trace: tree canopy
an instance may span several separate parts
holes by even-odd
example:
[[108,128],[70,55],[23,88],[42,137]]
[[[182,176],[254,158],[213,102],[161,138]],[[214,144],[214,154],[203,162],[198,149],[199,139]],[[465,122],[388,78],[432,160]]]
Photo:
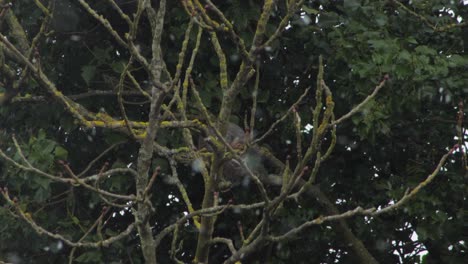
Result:
[[468,92],[468,4],[463,1],[346,0],[342,1],[308,0],[263,1],[253,0],[108,0],[104,1],[68,0],[0,0],[0,255],[0,263],[318,263],[463,263],[467,258],[467,166],[466,100]]

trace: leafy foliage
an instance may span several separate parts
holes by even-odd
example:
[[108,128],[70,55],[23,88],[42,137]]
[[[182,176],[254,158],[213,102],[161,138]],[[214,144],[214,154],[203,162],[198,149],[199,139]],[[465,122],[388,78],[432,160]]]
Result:
[[[232,26],[239,39],[233,38],[229,30],[204,29],[191,73],[188,67],[191,53],[197,45],[197,29],[205,20],[190,13],[183,6],[196,1],[167,1],[161,46],[165,69],[161,74],[160,83],[169,83],[180,66],[179,58],[187,28],[192,22],[180,79],[173,85],[182,91],[192,81],[211,117],[216,123],[230,122],[249,128],[255,100],[255,128],[251,133],[258,139],[295,103],[308,86],[314,89],[294,108],[301,121],[301,147],[307,149],[319,127],[313,127],[314,109],[319,103],[316,96],[319,56],[324,58],[324,81],[333,93],[334,113],[337,119],[356,107],[385,79],[385,87],[357,113],[337,126],[335,150],[319,169],[315,183],[340,213],[356,208],[383,207],[397,201],[429,176],[443,154],[457,143],[465,143],[468,68],[468,6],[456,1],[372,1],[360,0],[338,1],[276,1],[265,29],[265,42],[289,13],[288,2],[302,3],[284,25],[282,34],[254,55],[254,74],[233,97],[232,111],[226,120],[219,120],[219,113],[226,103],[226,91],[222,90],[221,61],[213,44],[215,31],[226,60],[226,81],[232,85],[244,62],[239,38],[250,48],[263,10],[263,1],[213,1]],[[122,45],[77,1],[56,1],[51,20],[30,57],[68,101],[61,101],[35,73],[10,53],[3,41],[0,47],[0,92],[4,97],[20,79],[25,78],[16,97],[0,106],[0,148],[15,162],[25,165],[23,157],[39,170],[71,180],[66,166],[76,174],[97,175],[98,179],[93,185],[112,193],[126,195],[135,194],[139,185],[128,171],[99,178],[101,169],[128,168],[138,170],[141,163],[141,138],[135,137],[147,131],[138,122],[149,122],[151,88],[157,85],[133,50]],[[377,216],[355,216],[346,220],[348,227],[379,263],[463,263],[467,256],[466,195],[466,145],[450,156],[437,177],[400,210]],[[20,168],[2,158],[0,165],[0,187],[14,197],[20,209],[45,229],[73,241],[97,242],[121,233],[134,222],[138,206],[118,200],[104,201],[103,195],[76,184],[63,183]],[[136,231],[106,247],[73,247],[57,239],[37,234],[3,197],[0,201],[0,260],[16,263],[64,263],[74,254],[73,261],[79,263],[143,262],[141,234]],[[343,240],[337,221],[310,227],[293,239],[268,243],[245,257],[244,263],[359,263],[353,248]],[[155,212],[147,220],[154,238],[189,210],[167,157],[156,155],[150,159],[149,176],[159,169],[149,200]],[[177,173],[195,209],[204,208],[206,184],[191,155],[184,156],[186,132],[181,126],[160,126],[155,141],[177,154]],[[286,201],[277,209],[268,230],[277,235],[286,233],[304,222],[332,214],[317,199],[303,197]],[[251,210],[228,209],[217,215],[213,236],[230,238],[238,250],[261,219],[263,210]],[[158,248],[158,262],[167,263],[176,258],[185,263],[196,257],[199,231],[193,219],[178,225],[177,237],[170,231]],[[289,115],[261,144],[279,160],[293,167],[300,163],[293,115]],[[138,10],[138,1],[111,0],[88,4],[112,26],[116,34],[123,38],[131,29],[116,9],[109,6],[112,1],[133,20]],[[16,17],[29,41],[33,40],[47,16],[29,0],[16,0],[11,8],[1,7]],[[165,121],[183,120],[183,116],[209,126],[191,88],[187,88],[189,101],[170,103],[176,92],[163,101],[162,113]],[[220,205],[261,203],[262,197],[254,183],[217,192]],[[151,14],[143,12],[132,43],[138,54],[150,61],[153,55]],[[7,17],[0,16],[0,32],[26,55],[21,42]],[[210,263],[222,263],[232,254],[224,243],[211,244]],[[85,125],[67,105],[71,102],[79,103],[76,112],[95,117],[93,125]],[[189,127],[197,148],[202,148],[205,137],[202,127]],[[116,129],[108,123],[126,119],[133,121],[133,136],[124,125]],[[331,132],[323,138],[323,155],[332,140]],[[221,21],[215,10],[204,7],[205,12],[216,21]],[[268,186],[267,191],[271,197],[281,192],[278,186]],[[9,83],[6,65],[15,73]],[[279,173],[273,165],[268,164],[268,173]],[[305,164],[311,168],[315,157]],[[12,134],[17,140],[17,147],[12,140]],[[191,78],[183,79],[188,71]],[[457,120],[457,111],[463,112]]]

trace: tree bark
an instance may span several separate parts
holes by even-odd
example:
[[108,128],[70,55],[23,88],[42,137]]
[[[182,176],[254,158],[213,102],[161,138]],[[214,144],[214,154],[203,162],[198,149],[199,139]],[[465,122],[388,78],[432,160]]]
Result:
[[[207,264],[209,259],[209,255],[210,247],[209,243],[212,237],[214,229],[214,225],[216,220],[216,216],[201,216],[201,223],[198,238],[196,253],[194,263],[202,263]],[[215,202],[214,199],[214,189],[212,180],[210,178],[205,184],[205,191],[203,200],[202,205],[202,209],[213,207]]]
[[[336,222],[332,222],[332,226],[343,239],[345,243],[351,247],[352,251],[357,259],[358,259],[358,263],[362,263],[377,264],[379,263],[370,253],[365,246],[361,240],[355,236],[348,225],[344,219],[342,219]],[[308,189],[307,193],[311,195],[321,204],[328,214],[335,215],[340,213],[338,209],[319,188],[318,186],[312,186]]]

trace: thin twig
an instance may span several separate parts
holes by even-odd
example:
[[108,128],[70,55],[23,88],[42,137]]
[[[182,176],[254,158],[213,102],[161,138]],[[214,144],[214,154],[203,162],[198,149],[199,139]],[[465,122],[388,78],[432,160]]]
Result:
[[227,245],[231,253],[234,254],[237,252],[235,248],[232,240],[230,239],[219,237],[214,237],[216,238],[212,238],[209,243],[212,244],[218,243],[222,243]]
[[375,87],[373,92],[368,96],[360,103],[346,114],[341,117],[337,120],[329,124],[329,127],[331,127],[341,123],[349,118],[358,112],[372,99],[376,96],[378,92],[382,89],[389,78],[389,76],[385,75],[382,81]]
[[310,91],[311,87],[310,86],[306,88],[304,92],[292,106],[287,110],[285,114],[275,121],[265,133],[260,137],[256,139],[251,143],[253,144],[257,144],[262,141],[273,132],[277,125],[286,119],[289,114],[293,112],[294,108],[295,110],[301,101],[302,103],[302,101],[308,93]]
[[121,141],[113,144],[105,150],[90,162],[88,164],[86,168],[80,173],[76,176],[79,178],[83,177],[94,165],[97,161],[98,161],[104,156],[116,147],[124,143],[125,143],[125,141]]
[[[104,207],[100,215],[93,224],[77,242],[82,242],[91,232],[94,229],[107,213],[109,210],[109,208],[108,207]],[[72,250],[71,250],[68,259],[69,257],[69,264],[73,264],[73,260],[74,254],[77,248],[73,246]]]
[[423,188],[427,185],[430,184],[439,173],[442,167],[445,163],[448,157],[458,148],[461,148],[458,144],[451,148],[447,154],[443,155],[436,167],[431,174],[429,174],[427,178],[422,182],[417,185],[417,186],[407,193],[405,193],[403,197],[395,203],[377,211],[372,214],[374,215],[378,215],[389,212],[396,209],[401,207],[411,199]]
[[49,237],[63,241],[66,244],[72,247],[89,248],[97,248],[106,247],[113,243],[126,237],[132,233],[135,227],[135,223],[130,224],[124,231],[115,236],[110,237],[104,240],[99,241],[95,242],[74,242],[70,240],[59,234],[54,233],[49,231],[42,227],[33,220],[31,215],[21,209],[19,203],[9,197],[8,192],[5,188],[0,191],[1,194],[9,204],[15,208],[18,215],[32,227],[34,231],[40,235],[45,235]]

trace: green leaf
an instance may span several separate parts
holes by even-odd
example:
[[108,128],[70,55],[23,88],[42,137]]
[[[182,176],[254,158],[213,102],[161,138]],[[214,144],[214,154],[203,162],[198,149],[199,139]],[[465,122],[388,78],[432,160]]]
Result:
[[94,65],[87,65],[83,67],[82,66],[81,75],[83,79],[86,83],[88,85],[94,76],[96,71],[96,66]]
[[411,55],[407,50],[403,50],[398,54],[398,58],[400,61],[407,62],[411,61]]
[[427,47],[429,46],[424,45],[421,45],[417,47],[416,46],[415,50],[417,53],[427,55],[437,55],[437,51],[434,49]]
[[119,61],[115,62],[111,64],[111,68],[112,68],[114,72],[119,73],[119,74],[122,73],[125,68],[125,63],[122,61]]
[[399,79],[404,79],[410,77],[412,74],[412,69],[409,65],[405,64],[398,64],[400,65],[396,65],[395,70],[396,77]]
[[83,263],[99,263],[102,257],[100,252],[98,251],[87,251],[75,259],[76,262]]
[[38,141],[37,147],[37,150],[40,154],[45,155],[52,153],[56,146],[56,143],[50,140],[40,140],[42,141]]
[[307,14],[311,14],[315,15],[319,14],[319,11],[316,9],[308,7],[305,5],[303,5],[302,7],[302,11],[303,9]]
[[376,50],[381,50],[383,51],[388,50],[390,43],[388,40],[382,39],[371,39],[373,40],[369,40],[368,42],[371,46],[373,48]]
[[95,57],[95,58],[98,62],[99,65],[104,64],[106,64],[111,60],[110,53],[112,49],[111,47],[103,48],[97,48],[97,47],[93,49],[93,53]]
[[455,54],[456,55],[453,55],[448,58],[447,59],[449,68],[450,67],[460,67],[468,65],[468,57],[465,56],[465,57]]
[[211,106],[212,97],[213,97],[212,93],[206,89],[199,90],[200,96],[205,107],[210,108]]
[[106,143],[111,144],[115,144],[115,143],[123,141],[127,139],[128,138],[124,135],[120,133],[117,133],[113,131],[105,131],[104,134],[104,139]]
[[414,44],[418,44],[418,41],[413,37],[409,37],[405,40],[409,43]]
[[343,5],[345,10],[355,11],[356,10],[361,6],[361,1],[359,0],[345,0]]
[[339,16],[335,13],[330,12],[326,13],[321,13],[319,17],[318,22],[319,27],[328,28],[328,27],[332,27],[338,25],[340,21]]
[[37,136],[37,139],[45,139],[46,137],[46,133],[44,129],[40,129]]
[[71,218],[73,223],[77,225],[80,225],[80,221],[79,220],[76,216],[72,216]]
[[264,89],[260,90],[258,95],[257,98],[258,103],[267,103],[269,101],[270,95],[270,90],[268,89]]
[[377,16],[375,19],[377,25],[381,26],[381,27],[386,25],[388,21],[387,17],[382,15],[381,16]]
[[68,152],[67,150],[60,146],[56,146],[54,150],[54,155],[56,159],[66,160],[68,156]]
[[50,188],[45,189],[41,188],[40,188],[38,189],[37,189],[34,195],[34,200],[37,202],[43,202],[47,200],[50,196]]
[[34,180],[34,182],[38,184],[41,188],[46,189],[48,189],[50,185],[51,181],[48,179],[44,177],[35,177]]

